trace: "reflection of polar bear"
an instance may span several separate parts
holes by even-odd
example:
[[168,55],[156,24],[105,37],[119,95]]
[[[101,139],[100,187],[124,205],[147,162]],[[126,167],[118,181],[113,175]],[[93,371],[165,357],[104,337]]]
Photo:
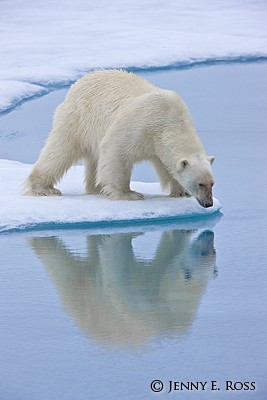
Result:
[[111,70],[107,71],[97,71],[82,78],[71,88],[64,101],[58,108],[55,114],[53,129],[42,152],[25,185],[27,195],[57,195],[61,194],[54,186],[71,166],[80,159],[85,159],[85,180],[87,193],[102,193],[113,199],[127,199],[131,200],[142,199],[143,195],[130,190],[130,180],[133,164],[145,160],[151,161],[156,170],[163,188],[167,188],[174,197],[193,195],[203,207],[209,207],[213,205],[212,192],[213,178],[210,165],[215,157],[208,157],[196,133],[188,110],[184,102],[175,92],[158,88],[136,75],[125,71]]
[[108,343],[118,344],[141,343],[161,333],[169,333],[181,335],[185,334],[192,323],[210,276],[214,273],[215,263],[215,252],[213,244],[213,232],[207,231],[203,232],[191,242],[194,231],[183,231],[175,230],[163,232],[155,254],[152,259],[136,259],[133,252],[132,241],[139,233],[124,233],[108,235],[91,235],[87,236],[88,250],[87,256],[78,256],[67,248],[60,239],[53,237],[30,238],[29,241],[32,248],[41,259],[59,291],[61,299],[68,312],[75,318],[78,324],[84,332]]

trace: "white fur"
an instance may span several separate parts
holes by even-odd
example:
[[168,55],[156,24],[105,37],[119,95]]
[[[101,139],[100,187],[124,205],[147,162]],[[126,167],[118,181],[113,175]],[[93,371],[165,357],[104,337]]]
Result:
[[25,193],[31,195],[59,195],[60,193],[54,186],[74,163],[81,159],[85,159],[85,185],[88,194],[102,193],[113,199],[143,199],[142,194],[131,191],[129,185],[133,165],[144,160],[150,160],[154,165],[163,188],[168,188],[172,196],[178,197],[192,194],[199,200],[196,186],[201,180],[205,185],[213,181],[209,160],[195,130],[188,110],[183,100],[175,92],[158,88],[135,74],[117,70],[104,70],[94,72],[85,76],[74,84],[69,91],[64,101],[56,110],[53,127],[39,158],[25,184]]

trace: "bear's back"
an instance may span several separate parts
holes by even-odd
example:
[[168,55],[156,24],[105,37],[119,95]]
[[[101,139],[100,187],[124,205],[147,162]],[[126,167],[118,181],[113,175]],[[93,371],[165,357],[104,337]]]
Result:
[[142,78],[132,73],[122,70],[99,70],[86,75],[75,83],[68,92],[64,101],[58,108],[56,114],[55,121],[68,120],[75,121],[77,126],[76,131],[80,130],[88,132],[91,130],[98,131],[98,138],[100,139],[115,120],[120,117],[124,109],[131,108],[136,98],[148,95],[169,92],[158,88]]
[[99,143],[111,126],[122,123],[127,126],[126,130],[133,126],[137,120],[140,129],[140,123],[145,127],[153,127],[153,131],[162,130],[167,125],[169,130],[176,131],[180,120],[187,124],[191,124],[190,117],[186,106],[180,96],[176,93],[170,90],[166,90],[159,88],[137,75],[123,70],[99,70],[86,75],[75,83],[70,89],[63,103],[58,107],[55,117],[55,125],[62,125],[62,120],[65,125],[72,123],[72,130],[74,135],[81,140],[81,136],[87,142],[94,141],[94,148],[97,148]]
[[144,79],[132,73],[122,70],[100,70],[88,74],[75,83],[70,90],[67,97],[75,95],[85,102],[90,101],[90,103],[93,96],[96,101],[101,99],[106,102],[124,102],[132,98],[137,97],[150,92],[159,92],[161,90]]

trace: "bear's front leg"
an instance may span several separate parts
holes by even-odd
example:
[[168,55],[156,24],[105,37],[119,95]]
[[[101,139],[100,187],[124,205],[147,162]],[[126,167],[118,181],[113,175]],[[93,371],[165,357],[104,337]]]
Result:
[[[107,195],[106,196],[111,199],[114,200],[144,200],[144,195],[141,193],[134,191],[130,190],[126,192],[126,191],[117,190],[117,188],[111,187],[107,188],[106,186],[103,192]],[[107,190],[108,192],[105,191]]]
[[173,178],[167,168],[159,158],[160,157],[155,156],[151,160],[155,168],[161,184],[162,189],[164,190],[169,189],[170,191],[170,197],[189,197],[191,196],[189,192],[185,190],[185,189],[178,181]]
[[176,197],[174,198],[183,197],[191,197],[191,194],[177,181],[172,178],[170,186],[171,191],[170,192],[170,197]]
[[122,149],[120,149],[119,143],[115,144],[116,143],[102,143],[100,147],[100,153],[97,168],[96,184],[102,188],[101,193],[114,200],[143,200],[144,198],[143,194],[130,190],[130,181],[133,163],[126,157]]

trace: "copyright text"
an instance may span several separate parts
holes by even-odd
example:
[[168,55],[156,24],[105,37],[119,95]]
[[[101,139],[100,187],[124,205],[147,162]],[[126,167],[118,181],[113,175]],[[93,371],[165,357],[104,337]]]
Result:
[[228,380],[224,382],[220,383],[216,380],[206,381],[172,381],[164,382],[160,380],[152,380],[150,387],[153,392],[158,392],[167,391],[167,393],[171,393],[177,391],[203,391],[207,390],[214,391],[222,390],[227,391],[252,391],[256,390],[256,382],[246,381],[236,381]]

